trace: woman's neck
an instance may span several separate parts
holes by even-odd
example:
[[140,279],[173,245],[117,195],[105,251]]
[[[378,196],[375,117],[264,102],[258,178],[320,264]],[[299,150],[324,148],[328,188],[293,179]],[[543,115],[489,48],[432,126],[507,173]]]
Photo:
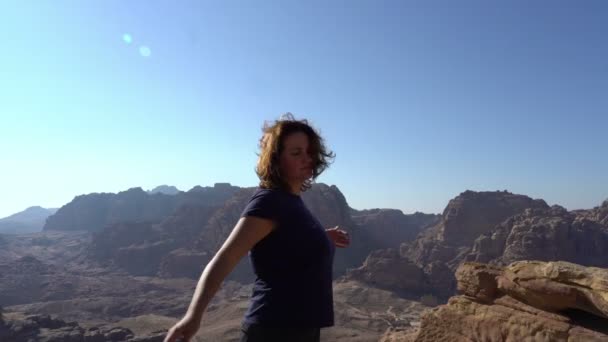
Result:
[[299,196],[301,192],[301,188],[302,184],[300,183],[290,183],[289,186],[289,192],[295,195],[297,195]]

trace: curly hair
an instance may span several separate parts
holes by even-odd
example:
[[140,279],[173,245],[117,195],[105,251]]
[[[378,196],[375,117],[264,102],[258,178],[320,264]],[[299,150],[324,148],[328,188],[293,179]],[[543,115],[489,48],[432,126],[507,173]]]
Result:
[[296,120],[291,113],[286,113],[281,116],[281,118],[271,123],[265,122],[262,129],[263,134],[259,142],[260,153],[258,155],[258,161],[255,170],[260,180],[259,187],[272,189],[276,188],[289,189],[289,186],[286,180],[282,178],[280,171],[280,157],[284,147],[284,141],[287,136],[297,132],[301,132],[307,135],[309,142],[309,152],[313,161],[313,176],[302,184],[300,191],[306,191],[312,186],[312,182],[332,163],[335,156],[333,152],[326,149],[323,138],[319,134],[308,122],[306,119]]

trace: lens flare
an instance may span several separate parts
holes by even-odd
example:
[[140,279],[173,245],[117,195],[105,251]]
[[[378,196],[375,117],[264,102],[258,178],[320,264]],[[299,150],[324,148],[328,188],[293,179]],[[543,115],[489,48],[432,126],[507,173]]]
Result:
[[149,47],[145,46],[141,46],[139,49],[139,51],[142,57],[149,57],[151,55],[151,51]]

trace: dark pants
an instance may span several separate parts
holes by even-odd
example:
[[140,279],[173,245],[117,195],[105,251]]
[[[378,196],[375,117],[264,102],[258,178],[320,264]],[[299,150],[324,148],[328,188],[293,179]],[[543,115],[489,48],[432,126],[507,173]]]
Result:
[[242,334],[241,337],[240,342],[320,342],[320,328],[286,328],[266,327],[258,325],[250,325],[243,323],[241,327]]

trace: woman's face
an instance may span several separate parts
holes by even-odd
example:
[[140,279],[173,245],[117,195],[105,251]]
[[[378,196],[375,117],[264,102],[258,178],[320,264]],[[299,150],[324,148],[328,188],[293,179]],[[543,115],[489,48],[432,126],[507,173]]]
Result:
[[309,153],[309,145],[308,136],[302,132],[295,132],[285,137],[283,143],[283,150],[280,159],[281,174],[290,185],[295,186],[299,189],[299,185],[313,176],[313,160]]

